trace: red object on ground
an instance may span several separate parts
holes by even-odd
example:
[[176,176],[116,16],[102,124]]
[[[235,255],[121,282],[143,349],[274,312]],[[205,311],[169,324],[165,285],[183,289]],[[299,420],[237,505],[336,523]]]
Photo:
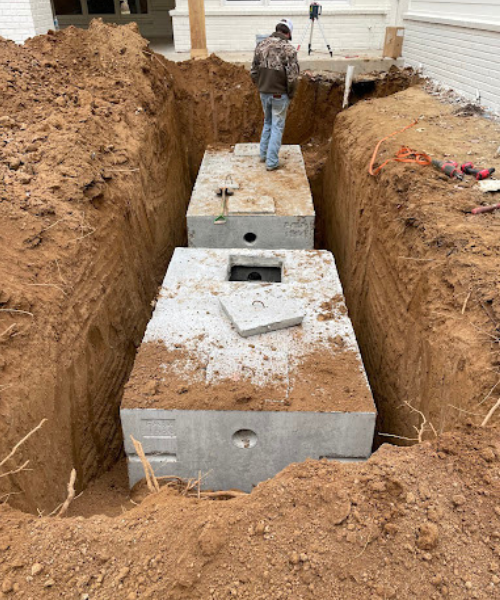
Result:
[[480,168],[475,168],[473,162],[466,162],[461,167],[461,171],[466,174],[475,176],[476,180],[480,181],[488,178],[495,172],[495,168],[482,169]]
[[500,209],[500,203],[488,206],[478,207],[472,210],[471,213],[475,215],[478,214],[493,212],[498,209]]

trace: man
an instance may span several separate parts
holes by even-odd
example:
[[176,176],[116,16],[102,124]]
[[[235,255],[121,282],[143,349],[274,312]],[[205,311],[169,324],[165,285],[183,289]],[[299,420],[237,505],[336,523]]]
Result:
[[258,44],[256,48],[250,75],[258,87],[264,112],[264,124],[260,144],[260,154],[261,162],[266,162],[267,170],[272,171],[278,169],[280,165],[278,157],[285,125],[287,111],[289,104],[295,93],[299,74],[299,67],[296,50],[291,44],[293,28],[292,20],[283,19],[277,24],[275,33]]

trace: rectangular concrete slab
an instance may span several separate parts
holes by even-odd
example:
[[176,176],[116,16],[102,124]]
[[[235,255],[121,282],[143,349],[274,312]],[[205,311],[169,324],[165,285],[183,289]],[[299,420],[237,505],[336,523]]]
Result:
[[253,196],[244,196],[240,195],[230,197],[228,201],[228,216],[245,215],[252,214],[256,215],[267,214],[275,214],[276,210],[274,199],[270,196],[263,196],[259,197]]
[[[191,247],[243,248],[248,247],[263,249],[312,249],[314,245],[314,207],[300,146],[283,146],[279,155],[284,168],[271,172],[267,171],[264,163],[259,162],[259,144],[237,144],[233,149],[209,148],[205,153],[192,194],[187,214],[188,242]],[[224,211],[221,197],[216,194],[217,188],[228,186],[234,195],[228,196]],[[226,221],[214,222],[223,210]]]
[[[131,434],[142,441],[146,452],[158,474],[192,477],[208,469],[212,475],[204,483],[206,488],[221,489],[236,487],[244,489],[276,473],[290,462],[312,457],[359,459],[369,457],[375,424],[375,407],[343,296],[333,257],[328,251],[299,250],[195,249],[179,247],[175,252],[125,390],[121,411],[131,482],[142,476],[137,456],[129,442]],[[256,299],[271,297],[292,300],[300,304],[303,317],[302,325],[243,338],[224,312],[220,301],[232,297],[241,299],[242,307]],[[230,281],[234,268],[257,269],[249,280]],[[268,268],[280,275],[273,281],[255,280],[255,272],[268,276]]]
[[295,298],[292,286],[282,285],[277,289],[275,285],[253,290],[240,290],[228,296],[218,298],[225,313],[240,335],[246,337],[278,330],[301,324],[305,314],[302,303]]

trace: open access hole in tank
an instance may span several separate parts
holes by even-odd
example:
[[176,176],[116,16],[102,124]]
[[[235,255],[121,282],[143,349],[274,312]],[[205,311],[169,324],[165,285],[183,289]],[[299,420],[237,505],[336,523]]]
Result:
[[277,259],[267,257],[249,256],[231,256],[229,260],[228,281],[253,282],[273,282],[280,283],[282,280],[282,269],[283,265],[281,261]]
[[266,282],[281,282],[281,269],[277,267],[247,266],[240,266],[236,265],[231,268],[230,281],[240,281],[257,282],[261,281]]

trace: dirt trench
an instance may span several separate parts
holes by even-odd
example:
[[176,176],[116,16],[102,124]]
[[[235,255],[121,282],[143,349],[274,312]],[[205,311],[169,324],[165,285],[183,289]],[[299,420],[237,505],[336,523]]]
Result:
[[[498,240],[500,223],[497,217],[478,219],[469,213],[473,207],[489,202],[471,177],[458,184],[429,167],[391,162],[374,178],[367,171],[375,145],[388,134],[398,131],[420,116],[420,123],[383,144],[376,165],[392,157],[401,146],[425,151],[442,160],[446,157],[500,166],[494,140],[500,130],[499,125],[463,106],[437,100],[420,88],[416,87],[385,99],[357,105],[336,118],[333,134],[334,138],[325,167],[320,209],[324,222],[325,245],[334,252],[351,316],[379,412],[377,431],[396,436],[396,443],[418,440],[420,430],[426,440],[465,422],[480,423],[497,400],[499,376],[499,287],[497,274],[500,251]],[[380,436],[378,442],[386,442],[389,438]]]
[[[257,141],[262,121],[259,99],[246,71],[213,57],[205,61],[174,64],[152,54],[133,26],[118,28],[95,21],[87,33],[73,28],[31,40],[23,49],[4,41],[0,86],[4,93],[0,112],[12,120],[3,122],[1,213],[4,256],[0,302],[1,349],[0,456],[41,419],[47,418],[42,435],[34,435],[18,454],[19,459],[29,459],[31,469],[2,481],[12,503],[26,510],[52,509],[64,496],[70,469],[77,468],[79,490],[118,459],[122,446],[118,411],[123,388],[152,310],[152,304],[175,246],[186,244],[185,214],[190,194],[206,145]],[[302,79],[288,119],[284,142],[302,145],[318,214],[317,245],[340,250],[343,226],[336,230],[328,225],[335,197],[350,181],[324,185],[323,176],[335,117],[341,109],[343,81],[323,74],[306,74]],[[354,82],[351,102],[390,95],[415,83],[410,72],[393,71]],[[366,342],[367,367],[373,373],[370,342]],[[341,261],[344,283],[350,291],[348,271]],[[382,384],[374,386],[379,398],[385,398]]]

